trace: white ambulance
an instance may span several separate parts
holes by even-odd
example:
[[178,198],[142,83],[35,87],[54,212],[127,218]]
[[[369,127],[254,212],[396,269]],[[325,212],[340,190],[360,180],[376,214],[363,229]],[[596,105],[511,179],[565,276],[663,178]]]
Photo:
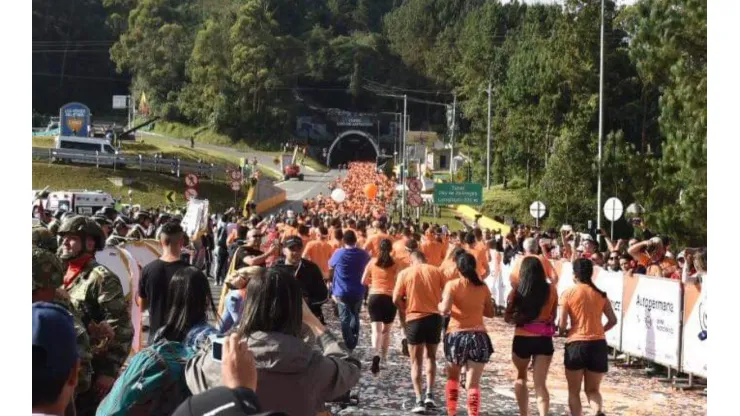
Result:
[[104,207],[114,207],[115,201],[110,194],[100,191],[76,190],[69,190],[67,191],[58,191],[50,193],[47,202],[47,209],[51,211],[60,210],[82,215],[92,215],[97,211]]

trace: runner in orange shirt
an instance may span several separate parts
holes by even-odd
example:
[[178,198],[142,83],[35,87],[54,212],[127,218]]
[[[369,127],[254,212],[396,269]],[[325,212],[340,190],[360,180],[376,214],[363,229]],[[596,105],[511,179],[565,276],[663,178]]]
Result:
[[306,245],[303,253],[303,257],[317,264],[321,270],[325,280],[329,278],[329,268],[328,263],[335,250],[333,246],[328,241],[328,231],[325,227],[321,226],[319,228],[319,235],[320,239],[309,241]]
[[537,253],[537,243],[535,239],[530,237],[524,240],[523,245],[525,256],[519,256],[512,267],[511,272],[509,277],[511,285],[513,289],[518,285],[521,265],[524,259],[528,257],[535,257],[540,261],[547,277],[551,283],[556,285],[558,281],[558,277],[557,273],[549,260],[538,254]]
[[390,332],[397,310],[392,298],[398,272],[398,266],[391,256],[391,242],[387,238],[380,241],[380,250],[379,257],[370,261],[365,270],[362,280],[362,284],[369,287],[369,294],[367,307],[371,322],[372,336],[372,347],[375,352],[372,363],[371,372],[376,375],[380,369],[381,356],[384,363],[386,361],[390,340]]
[[445,254],[445,248],[443,242],[442,233],[440,228],[434,227],[433,231],[431,232],[426,241],[421,244],[421,249],[428,261],[428,263],[438,267],[442,264]]
[[466,367],[467,415],[478,416],[480,407],[480,379],[485,365],[493,353],[493,347],[483,321],[484,317],[493,318],[495,310],[489,289],[478,276],[476,269],[476,261],[473,255],[463,252],[457,259],[458,271],[464,277],[447,282],[439,308],[440,314],[451,316],[444,340],[444,350],[447,363],[447,371],[446,398],[448,415],[456,415],[461,367]]
[[371,257],[376,258],[379,253],[379,245],[381,240],[385,239],[389,239],[393,240],[391,236],[387,232],[387,226],[385,222],[379,222],[377,229],[377,232],[367,239],[365,247],[365,250],[369,253]]
[[517,287],[509,298],[505,315],[505,321],[516,325],[512,348],[512,360],[517,372],[517,377],[514,388],[521,416],[528,416],[528,401],[527,376],[529,364],[533,361],[533,379],[539,415],[544,416],[549,413],[549,393],[546,386],[547,376],[554,351],[552,338],[556,329],[555,324],[558,302],[556,286],[548,283],[546,275],[540,259],[534,256],[523,257]]
[[[565,369],[568,386],[570,413],[575,416],[582,416],[580,392],[582,383],[591,408],[597,415],[603,415],[603,408],[600,385],[604,375],[608,370],[608,349],[605,338],[605,332],[616,326],[617,320],[606,293],[597,288],[592,281],[593,265],[591,261],[586,259],[577,259],[573,265],[574,281],[576,285],[562,294],[559,326],[561,333],[568,333],[565,348]],[[602,325],[602,314],[609,320],[606,325]],[[566,327],[570,320],[570,330]]]
[[476,265],[478,274],[481,280],[485,280],[488,276],[490,272],[488,261],[488,255],[486,254],[487,250],[482,252],[477,246],[477,242],[473,233],[469,233],[465,235],[466,251],[472,255],[473,255],[476,260]]
[[[439,314],[438,307],[440,301],[445,280],[439,269],[431,265],[427,264],[423,254],[415,250],[411,255],[411,266],[399,273],[393,296],[394,304],[406,312],[406,337],[410,346],[412,384],[416,395],[416,404],[412,410],[413,413],[424,413],[427,408],[436,408],[432,393],[436,371],[436,354],[441,335],[442,318]],[[425,361],[427,387],[425,397],[422,401],[422,385],[421,381],[422,361]]]

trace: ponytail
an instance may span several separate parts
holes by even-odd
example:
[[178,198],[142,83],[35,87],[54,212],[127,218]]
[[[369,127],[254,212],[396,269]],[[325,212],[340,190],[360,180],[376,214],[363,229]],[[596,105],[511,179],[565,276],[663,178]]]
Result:
[[472,284],[476,286],[481,286],[485,284],[482,282],[477,274],[476,267],[476,260],[470,253],[464,252],[457,257],[456,261],[458,270],[462,276],[469,280]]
[[593,264],[591,260],[587,259],[579,258],[573,264],[573,271],[577,281],[578,281],[589,286],[603,297],[605,298],[607,297],[607,293],[595,286],[592,280],[593,270]]
[[391,255],[392,245],[391,241],[387,239],[382,239],[379,246],[379,254],[378,258],[376,262],[376,266],[385,269],[392,267],[394,265],[394,261]]

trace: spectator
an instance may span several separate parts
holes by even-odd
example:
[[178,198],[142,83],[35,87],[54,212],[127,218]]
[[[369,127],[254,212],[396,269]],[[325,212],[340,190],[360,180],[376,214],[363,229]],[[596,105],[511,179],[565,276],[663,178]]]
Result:
[[457,258],[458,271],[463,277],[446,283],[438,311],[443,315],[449,315],[450,319],[444,339],[444,351],[447,362],[447,373],[446,396],[448,415],[456,415],[460,373],[463,366],[466,369],[467,410],[469,415],[478,415],[480,406],[480,380],[485,366],[493,352],[493,347],[483,321],[484,317],[493,318],[495,310],[490,291],[477,274],[474,255],[463,253]]
[[[605,333],[616,325],[617,320],[606,293],[597,288],[592,282],[593,266],[591,261],[586,259],[577,259],[573,265],[575,286],[569,289],[562,295],[559,326],[561,333],[568,333],[565,348],[565,366],[568,388],[570,414],[578,416],[582,415],[582,410],[580,393],[582,384],[591,408],[597,415],[603,415],[603,405],[600,390],[600,385],[604,375],[608,370],[608,349],[605,338]],[[606,315],[608,321],[606,325],[602,325],[602,315]],[[570,329],[568,329],[568,321],[570,321]]]
[[177,271],[172,278],[169,284],[169,298],[165,321],[153,338],[153,343],[163,340],[182,343],[196,350],[203,348],[209,341],[208,337],[219,332],[208,323],[208,311],[212,312],[214,320],[216,316],[216,310],[211,296],[209,284],[207,278],[203,272],[192,266],[188,266]]
[[224,310],[221,315],[222,319],[219,330],[222,334],[227,332],[238,324],[244,308],[244,302],[246,298],[246,286],[250,279],[256,276],[258,277],[265,273],[266,268],[259,266],[248,266],[235,271],[226,280],[226,286],[229,290],[225,298],[224,305]]
[[619,267],[622,271],[627,272],[631,272],[634,268],[634,260],[629,255],[625,254],[619,257]]
[[597,251],[591,254],[590,259],[594,264],[595,265],[601,267],[604,265],[604,259],[602,253]]
[[364,288],[362,284],[362,275],[370,257],[367,252],[356,247],[356,237],[354,232],[350,230],[343,235],[344,248],[337,250],[329,261],[330,277],[332,284],[332,295],[337,304],[340,318],[343,338],[350,351],[354,350],[359,339],[360,321],[360,311],[364,295]]
[[73,399],[78,380],[78,374],[80,363],[77,349],[76,336],[72,314],[60,306],[45,302],[37,302],[32,304],[32,411],[33,415],[62,416]]
[[362,284],[369,287],[368,312],[370,317],[372,333],[372,347],[375,353],[373,357],[371,372],[375,374],[379,373],[381,356],[384,363],[387,357],[390,340],[390,331],[398,309],[393,303],[392,297],[398,271],[398,266],[394,261],[391,255],[392,245],[390,239],[383,239],[380,243],[380,253],[377,259],[371,259],[363,273]]
[[328,291],[323,278],[321,271],[317,265],[311,261],[302,258],[303,246],[303,239],[299,236],[292,236],[284,241],[282,252],[283,256],[276,264],[276,267],[283,267],[298,280],[302,290],[303,296],[312,311],[324,325],[324,318],[321,307],[328,300]]
[[[242,320],[237,330],[238,336],[246,342],[255,359],[259,381],[256,392],[260,402],[264,407],[293,416],[313,416],[324,408],[324,403],[347,393],[360,379],[360,365],[320,322],[303,301],[300,287],[294,276],[274,268],[267,271],[266,275],[251,279],[247,285],[246,304]],[[221,364],[213,360],[211,348],[207,348],[190,361],[186,368],[186,379],[191,392],[198,394],[225,383]],[[300,338],[302,325],[307,327],[317,339],[322,352],[307,344]]]
[[666,252],[660,237],[654,237],[648,240],[638,243],[629,247],[628,252],[640,265],[644,265],[646,269],[645,273],[650,276],[670,278],[678,269],[677,264],[673,258],[666,257]]
[[148,264],[143,268],[138,287],[138,295],[141,300],[142,309],[149,310],[149,336],[148,341],[151,345],[154,336],[167,319],[169,288],[170,281],[175,273],[189,265],[181,259],[184,232],[179,224],[169,222],[163,226],[160,235],[160,242],[163,252],[162,256]]
[[611,271],[620,271],[622,270],[621,265],[620,256],[618,252],[617,251],[613,251],[609,253],[609,255],[606,266],[606,270]]
[[517,379],[515,383],[515,392],[520,414],[528,415],[528,399],[527,378],[528,368],[531,361],[533,368],[533,380],[537,401],[537,405],[540,416],[546,416],[549,411],[549,393],[546,386],[547,376],[554,351],[552,338],[555,333],[554,321],[557,313],[558,299],[555,284],[549,284],[542,263],[533,257],[525,257],[522,262],[519,283],[513,297],[513,301],[506,305],[505,321],[516,325],[512,347],[512,360],[517,371]]

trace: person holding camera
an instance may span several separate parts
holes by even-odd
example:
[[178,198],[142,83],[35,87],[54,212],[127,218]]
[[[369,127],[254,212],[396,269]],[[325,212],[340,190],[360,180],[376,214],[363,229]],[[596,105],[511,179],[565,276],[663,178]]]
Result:
[[[259,381],[256,385],[257,396],[263,407],[295,416],[314,416],[325,408],[325,403],[345,394],[358,383],[361,374],[359,361],[352,357],[346,348],[316,317],[303,299],[300,285],[295,277],[282,268],[270,268],[264,276],[252,278],[247,285],[245,307],[241,322],[235,332],[238,338],[248,346],[254,357]],[[223,375],[222,361],[225,348],[214,347],[223,344],[216,341],[190,360],[185,369],[185,376],[188,387],[193,394],[199,394],[227,383],[229,378]],[[303,328],[307,328],[317,340],[319,348],[305,343],[301,335]]]
[[636,244],[629,247],[628,252],[631,256],[641,264],[646,264],[646,270],[645,274],[649,276],[669,278],[678,270],[677,264],[675,260],[667,256],[661,237],[653,237],[648,240]]

